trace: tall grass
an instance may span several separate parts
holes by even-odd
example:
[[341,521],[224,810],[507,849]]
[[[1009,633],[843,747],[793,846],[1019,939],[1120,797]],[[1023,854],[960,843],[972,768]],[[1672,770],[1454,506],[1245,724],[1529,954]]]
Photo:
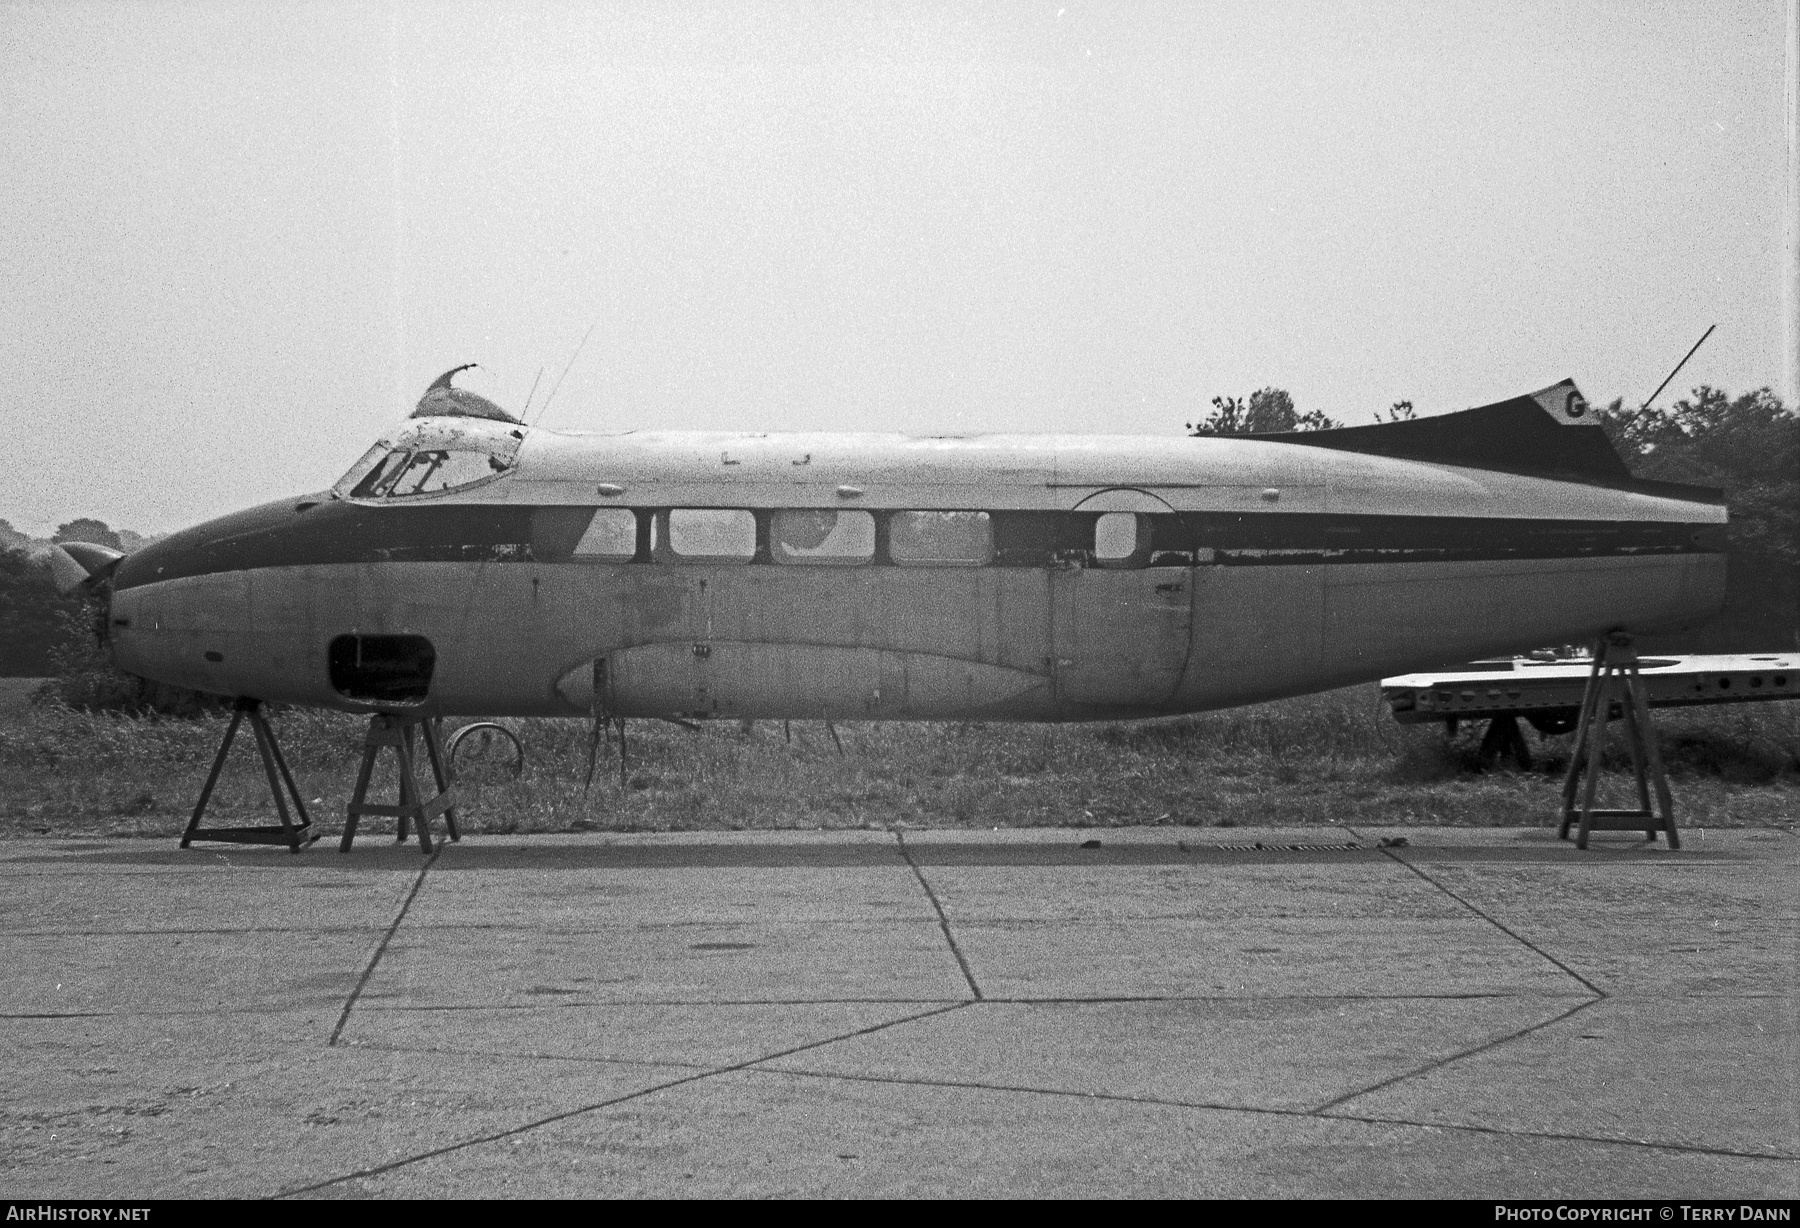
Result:
[[[631,721],[622,778],[616,740],[601,747],[591,788],[586,782],[591,727],[581,720],[511,721],[527,752],[522,776],[471,766],[460,783],[464,826],[473,831],[669,830],[805,827],[1120,825],[1538,824],[1554,822],[1569,739],[1533,739],[1537,763],[1532,771],[1480,770],[1474,727],[1449,738],[1439,726],[1400,727],[1374,687],[1365,686],[1241,709],[1157,721],[1069,726],[946,723],[839,725],[843,754],[819,723],[707,724],[697,732],[654,721]],[[224,715],[171,719],[78,711],[49,702],[0,719],[0,832],[169,835],[181,829],[224,730]],[[1792,824],[1800,809],[1800,703],[1660,711],[1655,718],[1683,824]],[[342,714],[295,709],[274,715],[278,736],[315,818],[334,830],[341,821],[362,747],[363,720]],[[270,807],[251,740],[241,735],[214,802],[217,821],[265,821]],[[396,785],[385,761],[374,787],[390,798]]]

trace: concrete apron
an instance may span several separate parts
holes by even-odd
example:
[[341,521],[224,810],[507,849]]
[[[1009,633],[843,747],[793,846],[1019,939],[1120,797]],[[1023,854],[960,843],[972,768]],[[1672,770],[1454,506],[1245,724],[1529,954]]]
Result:
[[0,844],[0,1003],[9,1042],[0,1048],[0,1172],[9,1197],[563,1195],[1403,1195],[1470,1197],[1794,1197],[1800,1194],[1800,1096],[1796,1022],[1800,838],[1786,831],[1693,831],[1679,854],[1614,834],[1583,854],[1545,830],[1159,829],[470,837],[430,858],[371,841],[352,852],[29,839]]

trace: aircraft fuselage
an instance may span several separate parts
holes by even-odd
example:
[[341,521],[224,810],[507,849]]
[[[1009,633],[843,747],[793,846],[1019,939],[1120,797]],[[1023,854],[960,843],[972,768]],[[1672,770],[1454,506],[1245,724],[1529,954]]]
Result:
[[114,577],[111,636],[119,665],[142,676],[211,692],[361,711],[417,709],[434,714],[1074,720],[1175,714],[1296,694],[1494,653],[1696,623],[1718,608],[1723,587],[1722,506],[1675,494],[1254,439],[1129,437],[666,434],[563,435],[500,422],[424,417],[391,434],[329,494],[280,501],[179,532],[124,559]]

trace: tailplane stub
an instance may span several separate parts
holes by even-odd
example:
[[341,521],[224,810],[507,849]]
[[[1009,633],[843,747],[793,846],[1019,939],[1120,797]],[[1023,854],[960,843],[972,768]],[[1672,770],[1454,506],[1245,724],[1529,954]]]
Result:
[[1636,479],[1606,435],[1599,416],[1570,378],[1537,392],[1477,408],[1397,422],[1311,431],[1255,434],[1251,438],[1427,463],[1482,469],[1716,503],[1722,500],[1721,491]]

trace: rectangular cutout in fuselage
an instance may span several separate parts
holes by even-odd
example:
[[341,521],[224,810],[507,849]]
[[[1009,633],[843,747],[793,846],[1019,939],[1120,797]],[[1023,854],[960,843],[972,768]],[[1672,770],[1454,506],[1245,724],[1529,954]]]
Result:
[[416,635],[346,635],[334,637],[328,649],[329,676],[333,689],[347,698],[375,703],[413,704],[426,699],[435,666],[435,651],[429,639]]

